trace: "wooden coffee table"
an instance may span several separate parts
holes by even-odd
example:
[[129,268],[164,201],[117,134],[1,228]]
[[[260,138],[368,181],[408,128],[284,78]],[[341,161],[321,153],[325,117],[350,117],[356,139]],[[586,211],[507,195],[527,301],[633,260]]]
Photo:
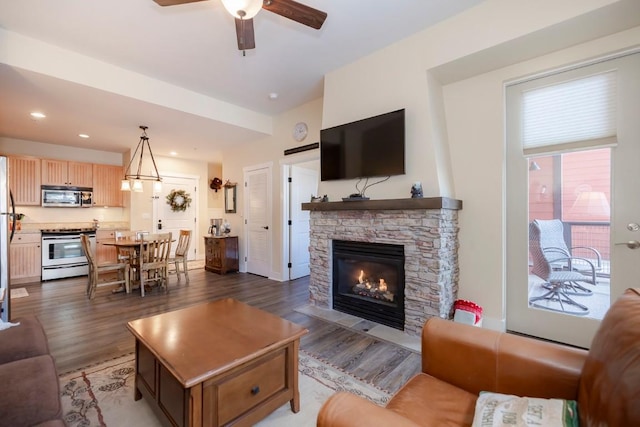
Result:
[[169,425],[184,427],[224,426],[232,423],[236,426],[251,426],[288,401],[294,413],[300,410],[298,383],[298,355],[300,338],[308,332],[305,328],[274,315],[232,299],[224,299],[129,322],[127,326],[136,339],[136,400],[145,397],[161,420]]

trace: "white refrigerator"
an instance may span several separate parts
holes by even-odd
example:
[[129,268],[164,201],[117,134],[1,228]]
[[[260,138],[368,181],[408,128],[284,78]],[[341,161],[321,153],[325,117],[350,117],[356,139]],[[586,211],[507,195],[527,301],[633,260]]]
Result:
[[[9,244],[13,236],[13,230],[15,229],[15,209],[8,182],[8,159],[0,155],[0,293],[4,292],[4,296],[1,308],[0,317],[0,321],[7,322],[10,320],[9,259]],[[9,222],[13,222],[11,229],[9,232]]]

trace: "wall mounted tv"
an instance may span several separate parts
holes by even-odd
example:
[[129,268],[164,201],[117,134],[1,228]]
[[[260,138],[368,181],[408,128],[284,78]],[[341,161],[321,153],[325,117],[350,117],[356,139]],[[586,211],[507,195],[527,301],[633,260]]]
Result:
[[375,177],[381,177],[405,174],[405,109],[399,110],[353,122],[321,130],[320,135],[321,181]]

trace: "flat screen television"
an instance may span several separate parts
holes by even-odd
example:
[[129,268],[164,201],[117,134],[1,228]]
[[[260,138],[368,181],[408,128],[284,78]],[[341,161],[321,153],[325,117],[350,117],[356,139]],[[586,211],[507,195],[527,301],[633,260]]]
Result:
[[382,177],[405,174],[405,109],[395,111],[321,130],[320,135],[321,181],[378,177]]

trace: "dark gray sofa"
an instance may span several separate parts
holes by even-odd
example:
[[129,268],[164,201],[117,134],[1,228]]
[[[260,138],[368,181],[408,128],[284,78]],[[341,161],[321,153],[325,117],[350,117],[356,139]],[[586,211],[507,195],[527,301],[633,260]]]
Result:
[[54,360],[50,354],[46,335],[38,319],[34,315],[12,320],[21,324],[0,331],[0,382],[3,386],[2,398],[0,400],[0,427],[64,427],[58,377]]

